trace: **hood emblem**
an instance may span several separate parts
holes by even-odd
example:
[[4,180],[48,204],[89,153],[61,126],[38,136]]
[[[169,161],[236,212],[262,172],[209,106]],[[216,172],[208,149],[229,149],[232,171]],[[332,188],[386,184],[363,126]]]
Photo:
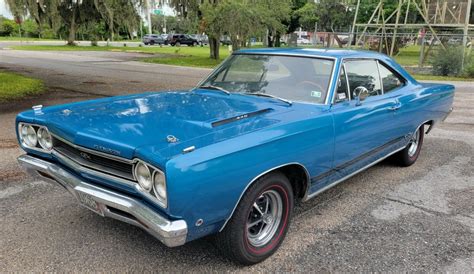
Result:
[[179,141],[179,139],[172,135],[168,135],[167,138],[167,142],[170,143],[175,143]]
[[95,145],[92,147],[96,150],[98,150],[105,153],[112,154],[118,156],[120,156],[121,152],[120,151],[109,148],[99,145]]

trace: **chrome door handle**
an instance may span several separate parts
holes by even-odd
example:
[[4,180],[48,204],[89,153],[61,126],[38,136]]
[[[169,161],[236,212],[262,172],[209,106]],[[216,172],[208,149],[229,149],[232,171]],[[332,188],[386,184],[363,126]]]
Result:
[[389,107],[389,110],[394,111],[395,111],[401,108],[401,106],[402,105],[399,104]]

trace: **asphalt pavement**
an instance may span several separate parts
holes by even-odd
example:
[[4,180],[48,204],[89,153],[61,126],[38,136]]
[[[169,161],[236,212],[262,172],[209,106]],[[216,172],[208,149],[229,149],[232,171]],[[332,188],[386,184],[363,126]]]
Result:
[[190,87],[211,71],[204,69],[186,68],[137,62],[140,54],[108,52],[39,52],[0,50],[0,67],[43,79],[51,91],[46,94],[0,105],[0,272],[33,271],[220,271],[310,271],[314,272],[353,271],[474,272],[474,83],[453,81],[457,89],[453,113],[425,138],[421,154],[416,164],[407,168],[400,168],[389,161],[385,161],[298,206],[286,240],[277,253],[263,263],[249,267],[241,267],[229,261],[217,251],[211,238],[201,239],[177,248],[168,248],[140,229],[118,221],[103,218],[81,207],[60,187],[29,179],[17,166],[16,157],[22,153],[16,143],[14,131],[15,114],[36,104],[49,105],[122,94]]

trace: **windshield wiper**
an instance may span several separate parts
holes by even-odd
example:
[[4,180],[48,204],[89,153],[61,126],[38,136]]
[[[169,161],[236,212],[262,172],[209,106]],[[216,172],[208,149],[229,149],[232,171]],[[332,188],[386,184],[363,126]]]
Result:
[[276,99],[286,103],[289,105],[291,105],[294,103],[291,101],[286,99],[273,95],[265,93],[258,93],[246,92],[242,94],[251,95],[265,97]]
[[208,89],[217,90],[222,92],[228,95],[232,94],[231,93],[223,88],[217,86],[211,85],[201,85],[203,86],[199,86],[199,88]]

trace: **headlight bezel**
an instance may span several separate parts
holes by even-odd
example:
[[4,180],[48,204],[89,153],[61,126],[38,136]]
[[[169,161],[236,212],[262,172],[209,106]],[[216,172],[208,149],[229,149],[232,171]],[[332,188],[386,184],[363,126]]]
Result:
[[[166,178],[166,174],[160,169],[136,157],[134,160],[135,161],[133,169],[133,173],[136,183],[136,188],[146,197],[153,200],[162,207],[166,209],[168,205],[168,196]],[[137,176],[137,167],[139,164],[143,164],[147,167],[150,172],[151,176],[151,188],[148,190],[142,186],[142,185],[139,181],[139,176]],[[156,174],[160,174],[163,176],[165,196],[164,198],[155,191],[155,184],[154,182]]]
[[[38,143],[43,149],[47,151],[51,151],[52,150],[54,145],[53,142],[53,137],[47,127],[39,127],[36,133],[37,135]],[[46,146],[48,145],[43,143],[45,139],[42,132],[46,133],[49,139],[50,145],[51,146]]]
[[[155,170],[152,176],[153,188],[153,192],[156,198],[160,200],[167,201],[167,190],[166,177],[164,173],[160,170],[156,169],[158,170]],[[159,193],[160,192],[157,188],[155,179],[158,175],[161,176],[162,176],[163,182],[163,187],[164,195]]]
[[[32,123],[20,122],[19,122],[17,126],[19,143],[22,148],[37,151],[42,153],[51,154],[52,151],[54,147],[54,143],[52,137],[53,136],[47,127],[42,125]],[[51,149],[47,149],[43,147],[40,143],[39,137],[38,134],[40,130],[46,130],[51,137],[51,145],[52,143]],[[27,142],[23,133],[23,128],[31,128],[34,130],[36,141],[34,144],[30,143]]]

